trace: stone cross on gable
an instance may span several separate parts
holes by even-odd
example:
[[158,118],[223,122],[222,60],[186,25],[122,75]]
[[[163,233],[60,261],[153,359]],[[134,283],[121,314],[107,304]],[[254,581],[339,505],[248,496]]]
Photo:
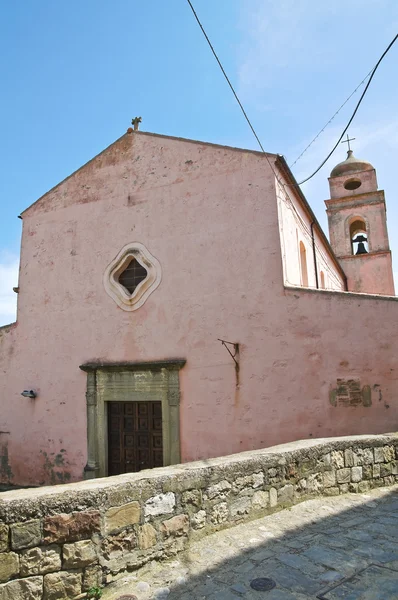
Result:
[[134,127],[134,131],[137,131],[139,129],[139,125],[142,121],[142,117],[136,117],[132,119],[132,123]]
[[350,145],[350,141],[352,141],[356,139],[357,138],[349,138],[349,136],[347,133],[347,140],[344,140],[340,143],[346,143],[348,144],[348,148],[349,152],[351,150]]

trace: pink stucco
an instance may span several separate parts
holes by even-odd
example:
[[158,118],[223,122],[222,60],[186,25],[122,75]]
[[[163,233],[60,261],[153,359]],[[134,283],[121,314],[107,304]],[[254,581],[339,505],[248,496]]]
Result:
[[[281,205],[279,184],[263,154],[140,133],[127,134],[79,171],[52,190],[24,213],[17,324],[0,330],[0,362],[1,418],[0,432],[1,480],[21,484],[49,483],[52,470],[76,480],[82,479],[87,456],[86,415],[86,375],[78,366],[89,361],[124,362],[185,358],[187,363],[180,373],[181,395],[181,452],[183,461],[212,457],[303,438],[392,431],[398,427],[398,375],[394,360],[398,326],[397,300],[332,291],[306,290],[286,285],[299,285],[297,248],[292,231],[281,241]],[[139,310],[130,313],[121,310],[103,289],[103,272],[126,242],[142,242],[162,265],[162,282]],[[360,379],[361,386],[371,386],[372,406],[333,406],[329,395],[339,379]],[[344,284],[335,262],[319,233],[315,233],[318,253],[336,289]],[[233,361],[217,338],[240,343],[240,367],[238,387]],[[35,401],[21,397],[20,392],[33,387],[39,393]],[[284,265],[296,260],[287,277]],[[293,202],[302,209],[299,199],[292,194]],[[286,229],[294,227],[287,217]],[[310,245],[307,256],[312,260]]]
[[[378,187],[375,169],[369,165],[368,170],[361,170],[329,178],[331,198],[326,201],[331,245],[347,277],[347,286],[350,291],[389,295],[395,295],[392,266],[392,260],[388,237],[386,208],[384,194]],[[353,255],[351,244],[350,225],[358,219],[365,222],[369,253],[361,255]],[[344,186],[348,180],[354,179],[361,185],[356,190],[347,190]]]

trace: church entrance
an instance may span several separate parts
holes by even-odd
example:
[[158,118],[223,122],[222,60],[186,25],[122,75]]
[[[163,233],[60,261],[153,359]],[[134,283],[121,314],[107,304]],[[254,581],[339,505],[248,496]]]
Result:
[[163,466],[162,406],[160,401],[144,401],[142,402],[107,402],[108,411],[108,475],[116,475],[129,472],[135,472],[145,469]]
[[144,363],[87,363],[79,367],[87,373],[86,401],[87,405],[87,461],[84,471],[84,479],[139,471],[145,469],[180,463],[180,398],[179,371],[185,364],[184,358]]

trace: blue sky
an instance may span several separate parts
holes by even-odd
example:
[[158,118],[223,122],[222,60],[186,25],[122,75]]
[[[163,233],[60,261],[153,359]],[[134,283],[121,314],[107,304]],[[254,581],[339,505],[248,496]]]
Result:
[[[15,319],[15,296],[11,287],[16,285],[21,226],[17,216],[37,198],[124,133],[135,115],[143,116],[142,130],[256,149],[257,144],[217,66],[185,0],[69,0],[63,3],[52,0],[22,0],[0,3],[1,148],[0,209],[0,325]],[[331,3],[311,0],[194,0],[194,5],[267,151],[284,154],[290,164],[374,65],[398,30],[398,3],[394,0],[335,0]],[[386,191],[391,246],[395,256],[395,271],[398,271],[398,245],[393,236],[398,221],[396,167],[398,156],[398,112],[397,42],[380,67],[349,134],[357,139],[354,143],[355,154],[370,161],[377,168],[379,187]],[[331,148],[360,95],[361,89],[293,169],[299,180],[313,171]],[[323,201],[328,197],[327,177],[332,167],[346,156],[342,145],[324,168],[302,189],[327,232]]]

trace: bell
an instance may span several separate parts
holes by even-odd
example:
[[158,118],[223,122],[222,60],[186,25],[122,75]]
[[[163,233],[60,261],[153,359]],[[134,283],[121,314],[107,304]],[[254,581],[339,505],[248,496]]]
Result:
[[359,242],[358,247],[356,254],[357,255],[361,254],[365,254],[368,253],[363,242]]
[[366,237],[362,235],[358,235],[353,241],[358,243],[358,247],[357,250],[356,255],[364,254],[368,253],[363,242],[367,241],[367,239]]

